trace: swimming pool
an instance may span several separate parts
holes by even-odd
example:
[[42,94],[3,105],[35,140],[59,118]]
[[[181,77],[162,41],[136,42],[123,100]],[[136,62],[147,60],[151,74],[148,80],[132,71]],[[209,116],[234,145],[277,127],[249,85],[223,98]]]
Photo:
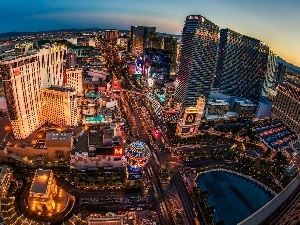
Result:
[[225,171],[209,171],[198,176],[197,181],[201,191],[207,191],[209,195],[207,202],[209,206],[215,206],[215,211],[213,216],[216,223],[222,220],[226,225],[235,225],[243,220],[252,214],[263,206],[268,202],[274,197],[270,192],[258,184],[251,180],[245,177],[232,173]]

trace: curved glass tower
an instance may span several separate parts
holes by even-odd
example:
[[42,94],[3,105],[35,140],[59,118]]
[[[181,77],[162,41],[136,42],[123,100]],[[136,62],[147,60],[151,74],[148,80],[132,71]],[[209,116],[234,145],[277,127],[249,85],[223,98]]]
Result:
[[221,29],[220,34],[220,38],[218,58],[216,74],[216,78],[214,82],[214,87],[219,89],[220,93],[246,98],[257,102],[260,96],[270,97],[275,87],[275,80],[274,80],[276,68],[276,56],[265,43],[250,37],[238,33],[229,29]]
[[182,43],[180,59],[179,71],[177,79],[177,85],[175,90],[174,99],[179,102],[182,102],[184,107],[188,107],[196,104],[198,98],[202,95],[207,99],[211,90],[215,74],[217,55],[218,45],[219,27],[214,24],[201,15],[192,15],[186,17],[186,19],[182,34]]

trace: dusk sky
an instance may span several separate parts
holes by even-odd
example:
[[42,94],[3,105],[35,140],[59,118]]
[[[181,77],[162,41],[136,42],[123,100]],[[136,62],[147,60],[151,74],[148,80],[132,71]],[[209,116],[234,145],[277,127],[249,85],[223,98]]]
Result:
[[198,0],[153,0],[149,1],[115,0],[111,1],[107,0],[31,0],[27,1],[21,0],[0,0],[0,32],[19,31],[36,31],[67,28],[92,28],[90,27],[125,29],[130,29],[130,25],[140,25],[157,26],[157,31],[175,34],[180,34],[184,24],[185,17],[191,14],[198,15],[202,15],[213,22],[221,28],[229,28],[238,32],[255,38],[261,40],[269,45],[273,51],[287,61],[295,65],[300,66],[300,0]]

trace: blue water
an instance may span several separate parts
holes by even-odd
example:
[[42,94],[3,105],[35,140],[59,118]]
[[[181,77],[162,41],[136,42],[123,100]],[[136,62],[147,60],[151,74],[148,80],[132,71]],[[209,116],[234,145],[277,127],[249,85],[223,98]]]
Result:
[[263,206],[268,202],[274,197],[271,193],[264,188],[252,181],[244,177],[224,171],[212,171],[200,175],[197,179],[197,182],[202,192],[203,191],[207,191],[209,195],[207,202],[209,206],[215,206],[215,211],[213,216],[216,223],[221,220],[225,221],[225,225],[235,225],[243,220],[252,214]]

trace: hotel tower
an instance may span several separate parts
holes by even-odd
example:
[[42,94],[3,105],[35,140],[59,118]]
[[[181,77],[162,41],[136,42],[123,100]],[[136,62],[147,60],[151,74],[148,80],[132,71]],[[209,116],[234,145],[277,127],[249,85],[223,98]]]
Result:
[[197,101],[200,96],[204,96],[207,100],[211,90],[215,74],[217,57],[218,43],[219,27],[201,15],[192,15],[186,17],[186,19],[182,34],[182,42],[178,77],[176,81],[176,87],[174,96],[174,100],[183,103],[184,108],[185,107],[196,105]]
[[18,139],[23,139],[27,137],[47,121],[56,125],[77,125],[77,102],[76,97],[77,93],[76,88],[64,86],[64,73],[64,65],[65,61],[66,47],[62,45],[45,45],[42,49],[36,50],[27,50],[23,55],[10,56],[3,59],[0,64],[8,109],[8,113],[11,123],[14,136]]

